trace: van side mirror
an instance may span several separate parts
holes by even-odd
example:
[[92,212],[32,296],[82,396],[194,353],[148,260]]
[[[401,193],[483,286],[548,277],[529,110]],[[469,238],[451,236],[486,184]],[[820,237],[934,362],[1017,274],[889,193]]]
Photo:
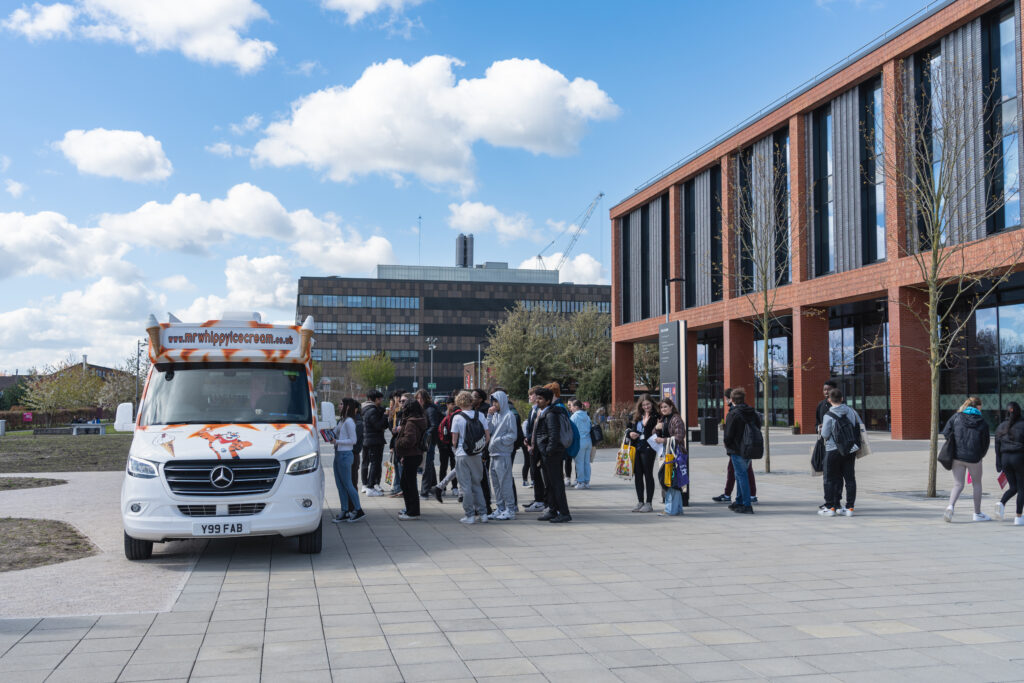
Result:
[[134,431],[135,425],[133,414],[133,405],[129,402],[118,404],[116,414],[114,428],[118,431]]
[[321,403],[321,410],[320,427],[323,429],[334,429],[337,425],[337,421],[335,413],[335,405],[331,402],[325,401]]

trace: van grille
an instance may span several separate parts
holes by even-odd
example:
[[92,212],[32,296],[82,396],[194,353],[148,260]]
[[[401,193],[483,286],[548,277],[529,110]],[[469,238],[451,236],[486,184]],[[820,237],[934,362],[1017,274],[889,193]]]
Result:
[[[215,460],[183,460],[164,463],[164,476],[172,492],[179,495],[190,496],[231,496],[261,494],[269,492],[273,488],[281,469],[281,462],[271,459],[242,459],[229,461]],[[224,466],[230,469],[234,479],[227,487],[219,488],[214,486],[210,476],[214,468]]]
[[[194,517],[212,517],[217,516],[217,505],[179,505],[178,508],[181,513],[187,516]],[[266,503],[244,503],[242,504],[229,504],[227,516],[245,516],[258,514],[264,510]]]

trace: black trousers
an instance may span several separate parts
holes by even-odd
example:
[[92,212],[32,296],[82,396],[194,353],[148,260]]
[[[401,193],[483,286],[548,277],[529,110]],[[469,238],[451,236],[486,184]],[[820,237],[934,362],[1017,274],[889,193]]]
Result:
[[634,465],[634,478],[637,497],[640,503],[652,503],[655,489],[654,470],[656,455],[654,450],[643,440],[636,450]]
[[380,484],[383,453],[385,444],[368,445],[363,445],[363,460],[361,464],[361,472],[363,485],[372,488]]
[[547,504],[552,514],[570,514],[568,507],[564,482],[562,478],[564,455],[560,454],[549,457],[545,456],[542,458],[544,465],[544,471],[547,478]]
[[483,473],[483,478],[481,484],[487,510],[489,514],[491,510],[491,503],[492,499],[491,492],[491,487],[489,482],[490,458],[489,454],[485,453],[482,457]]
[[[451,445],[438,442],[439,466],[439,477],[438,481],[445,478],[449,470],[455,470],[455,456]],[[452,483],[453,487],[458,487],[458,482],[457,478],[453,478]]]
[[1000,500],[1004,505],[1009,502],[1012,497],[1016,494],[1016,516],[1024,515],[1024,455],[1004,452],[1002,458],[1003,471],[1007,479],[1007,489]]
[[525,444],[522,447],[523,460],[522,477],[524,482],[530,479],[531,467],[531,460],[529,452]]
[[846,487],[846,508],[853,508],[855,504],[856,494],[855,467],[856,457],[852,455],[843,457],[837,450],[826,451],[824,462],[825,490],[825,502],[827,507],[839,509],[842,497],[844,482]]
[[[545,483],[548,478],[543,466],[539,452],[535,448],[530,454],[530,467],[531,477],[534,483],[533,490],[535,502],[547,502],[547,495]],[[559,470],[558,478],[560,479],[561,475]]]
[[406,456],[399,459],[402,465],[400,484],[402,490],[407,516],[419,516],[420,512],[420,499],[416,480],[418,468],[424,456],[417,455],[415,456]]
[[430,495],[431,488],[437,484],[437,474],[434,462],[434,456],[436,443],[436,439],[432,439],[431,444],[424,457],[423,468],[423,472],[420,489],[420,494],[425,497]]

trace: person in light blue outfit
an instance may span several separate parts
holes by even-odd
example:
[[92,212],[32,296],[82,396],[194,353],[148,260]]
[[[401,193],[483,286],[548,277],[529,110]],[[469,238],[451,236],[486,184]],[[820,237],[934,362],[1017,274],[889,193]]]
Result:
[[334,476],[340,499],[340,514],[331,521],[337,523],[358,521],[366,515],[360,505],[357,491],[352,480],[352,467],[354,459],[353,448],[357,440],[357,435],[354,417],[360,405],[354,399],[346,398],[342,400],[341,419],[335,444]]
[[580,400],[575,399],[570,402],[571,420],[576,426],[580,435],[580,442],[579,449],[575,457],[576,473],[576,489],[589,489],[591,472],[590,456],[592,448],[592,443],[590,434],[592,426],[591,421]]

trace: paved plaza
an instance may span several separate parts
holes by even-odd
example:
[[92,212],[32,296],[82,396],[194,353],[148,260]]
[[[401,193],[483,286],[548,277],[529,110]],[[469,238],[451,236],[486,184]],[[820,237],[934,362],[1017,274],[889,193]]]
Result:
[[[464,527],[455,501],[425,502],[422,521],[398,522],[401,499],[363,499],[368,516],[361,524],[327,525],[322,555],[299,555],[293,541],[260,539],[160,547],[152,563],[128,563],[108,541],[118,525],[116,476],[75,477],[67,487],[36,490],[70,500],[91,492],[95,508],[114,510],[108,528],[91,521],[107,540],[100,557],[0,576],[1,614],[12,617],[0,620],[0,679],[7,681],[279,680],[316,681],[646,681],[791,680],[824,681],[1018,681],[1024,679],[1024,596],[1016,589],[1024,571],[1024,530],[1008,522],[970,523],[970,491],[951,525],[942,522],[943,501],[923,499],[926,443],[873,439],[875,454],[859,462],[857,517],[828,519],[816,515],[822,481],[807,474],[811,439],[774,432],[773,474],[758,473],[759,503],[753,516],[735,515],[709,498],[721,493],[726,462],[719,447],[693,447],[693,504],[680,519],[632,513],[633,484],[612,477],[613,451],[601,451],[590,491],[569,491],[572,524],[537,523],[531,513],[510,522]],[[997,490],[991,453],[984,480],[990,494]],[[13,514],[9,503],[12,492],[0,494],[0,513]],[[77,567],[107,578],[90,584]],[[153,595],[130,604],[147,584]],[[940,470],[940,488],[949,486],[950,474]],[[984,509],[991,513],[994,495],[986,495]],[[328,486],[332,507],[338,495]],[[20,514],[30,513],[26,496]]]

